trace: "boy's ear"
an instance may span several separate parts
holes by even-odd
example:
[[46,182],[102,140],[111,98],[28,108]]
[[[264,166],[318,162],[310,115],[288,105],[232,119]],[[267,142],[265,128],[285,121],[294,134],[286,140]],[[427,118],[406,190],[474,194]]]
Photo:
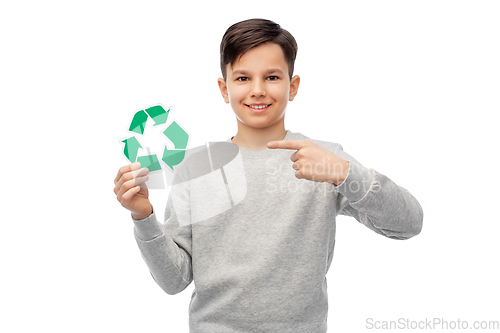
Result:
[[296,75],[291,79],[290,84],[289,97],[289,101],[293,101],[298,91],[299,86],[300,82],[300,77],[297,75]]
[[228,91],[226,83],[223,78],[218,78],[218,85],[221,92],[222,97],[223,97],[226,104],[230,104],[229,103]]

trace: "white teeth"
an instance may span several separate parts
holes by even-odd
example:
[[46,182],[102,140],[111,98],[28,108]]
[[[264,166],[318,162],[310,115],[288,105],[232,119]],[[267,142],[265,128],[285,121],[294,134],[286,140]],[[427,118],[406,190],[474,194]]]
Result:
[[249,107],[256,109],[262,109],[267,107],[270,105],[262,105],[256,106],[258,105],[249,105]]

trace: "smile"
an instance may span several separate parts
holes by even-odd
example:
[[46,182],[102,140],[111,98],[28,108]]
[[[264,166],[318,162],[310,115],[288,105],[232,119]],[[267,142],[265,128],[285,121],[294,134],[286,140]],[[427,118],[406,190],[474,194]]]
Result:
[[262,109],[267,107],[271,105],[270,104],[268,105],[248,105],[249,107],[257,109]]
[[259,111],[263,110],[268,108],[271,104],[267,104],[253,105],[248,105],[244,104],[248,107],[254,110]]

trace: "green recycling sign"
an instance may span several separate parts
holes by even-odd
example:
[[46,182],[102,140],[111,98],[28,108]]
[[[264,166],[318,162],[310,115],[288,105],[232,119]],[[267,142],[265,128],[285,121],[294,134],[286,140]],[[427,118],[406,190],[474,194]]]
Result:
[[[121,141],[124,143],[124,156],[132,163],[137,161],[141,163],[141,167],[147,167],[150,172],[162,169],[159,157],[155,154],[150,154],[142,156],[138,156],[139,149],[143,148],[139,140],[145,133],[146,125],[148,118],[153,121],[155,126],[166,124],[170,108],[166,112],[162,105],[156,105],[145,109],[137,111],[134,115],[129,127],[129,132],[135,133],[131,136]],[[173,166],[180,164],[183,160],[185,156],[185,152],[189,139],[189,134],[174,120],[163,132],[164,137],[173,143],[175,149],[168,149],[165,143],[161,159],[169,168],[173,170]]]

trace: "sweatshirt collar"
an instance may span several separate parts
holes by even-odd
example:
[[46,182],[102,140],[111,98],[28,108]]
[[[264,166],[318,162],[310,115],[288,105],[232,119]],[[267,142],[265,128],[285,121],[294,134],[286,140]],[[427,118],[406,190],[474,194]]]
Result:
[[[261,150],[255,151],[257,150],[251,150],[243,148],[238,146],[240,154],[245,157],[252,158],[266,158],[283,154],[289,154],[294,153],[289,149],[273,149],[265,148]],[[283,140],[296,140],[301,139],[299,134],[286,129],[286,134]],[[233,138],[229,138],[226,142],[231,142],[229,143],[235,144],[230,140]]]

